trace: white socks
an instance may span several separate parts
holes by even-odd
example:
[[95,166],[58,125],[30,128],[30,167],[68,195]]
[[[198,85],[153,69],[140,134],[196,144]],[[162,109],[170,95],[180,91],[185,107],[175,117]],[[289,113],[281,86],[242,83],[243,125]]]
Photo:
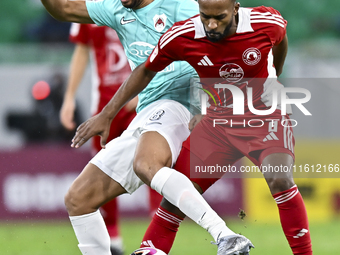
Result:
[[225,223],[208,204],[186,176],[181,173],[167,167],[163,167],[156,173],[151,182],[151,187],[166,198],[169,202],[178,207],[181,211],[211,234],[215,241],[220,237],[236,234],[228,228]]
[[92,213],[79,216],[71,216],[69,217],[75,233],[79,243],[78,247],[84,255],[111,255],[110,248],[110,238],[106,227],[103,219],[98,209],[97,211]]
[[[225,223],[208,204],[195,188],[189,179],[184,175],[172,169],[165,167],[163,167],[156,173],[151,182],[151,187],[164,196],[168,201],[176,206],[190,218],[205,229],[211,234],[215,241],[220,237],[236,234],[228,228]],[[69,216],[70,220],[79,243],[78,247],[81,251],[83,255],[111,255],[110,248],[110,238],[103,219],[98,209],[96,212],[91,213],[79,216]]]

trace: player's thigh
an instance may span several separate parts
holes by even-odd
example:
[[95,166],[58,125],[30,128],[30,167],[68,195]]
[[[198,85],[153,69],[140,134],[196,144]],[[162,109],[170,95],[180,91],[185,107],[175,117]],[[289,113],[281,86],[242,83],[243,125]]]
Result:
[[107,175],[96,166],[90,163],[89,163],[75,180],[72,184],[65,198],[65,202],[70,215],[74,214],[85,213],[89,213],[99,208],[100,206],[114,198],[126,192],[126,190],[118,183]]
[[97,167],[101,171],[110,178],[114,180],[122,186],[128,193],[132,193],[140,187],[143,183],[138,177],[135,173],[133,169],[133,161],[138,140],[138,135],[135,134],[138,133],[138,130],[128,129],[119,137],[114,139],[107,144],[105,149],[103,149],[92,158],[90,162]]
[[139,176],[146,184],[150,181],[155,173],[161,168],[165,166],[171,167],[175,163],[180,152],[183,141],[186,140],[190,133],[188,126],[190,115],[189,111],[182,105],[172,100],[161,100],[154,104],[151,111],[149,107],[147,112],[143,113],[145,120],[142,130],[141,135],[139,139],[134,161],[134,169]]
[[140,136],[137,146],[135,154],[134,165],[134,170],[138,176],[142,179],[143,182],[149,185],[151,180],[158,170],[164,167],[171,167],[172,157],[170,148],[168,143],[166,139],[156,131],[151,131],[145,133]]

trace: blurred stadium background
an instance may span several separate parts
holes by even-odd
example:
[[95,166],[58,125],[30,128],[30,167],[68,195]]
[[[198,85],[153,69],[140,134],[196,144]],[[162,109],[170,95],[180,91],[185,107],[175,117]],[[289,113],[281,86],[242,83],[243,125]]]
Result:
[[[58,114],[73,47],[68,41],[68,31],[70,24],[57,22],[49,16],[38,0],[23,0],[19,1],[1,0],[0,5],[0,188],[0,255],[59,254],[80,254],[76,246],[76,241],[63,206],[63,196],[68,186],[87,162],[90,156],[88,145],[78,151],[69,148],[71,134],[62,130],[58,118]],[[290,46],[282,81],[286,85],[307,88],[313,97],[306,106],[312,113],[313,117],[305,117],[296,108],[293,117],[300,124],[295,128],[296,142],[296,165],[319,165],[339,164],[340,144],[339,82],[340,74],[340,0],[279,1],[241,0],[241,6],[267,5],[278,9],[288,21],[288,34]],[[257,247],[251,254],[291,254],[279,224],[276,207],[262,178],[224,179],[217,183],[205,196],[215,209],[222,215],[235,231],[247,235]],[[315,254],[339,254],[340,222],[340,172],[327,174],[307,173],[297,176],[296,181],[305,200],[309,216]],[[121,227],[127,254],[137,248],[149,220],[147,191],[143,188],[133,196],[128,195],[120,197]],[[182,226],[171,255],[215,254],[216,248],[210,244],[210,236],[187,219]],[[78,94],[79,111],[78,116],[79,121],[85,120],[89,115],[90,85],[90,74],[88,71]],[[46,81],[50,86],[50,94],[45,100],[36,100],[32,94],[33,86],[39,81]],[[248,214],[243,221],[237,217],[241,208]]]

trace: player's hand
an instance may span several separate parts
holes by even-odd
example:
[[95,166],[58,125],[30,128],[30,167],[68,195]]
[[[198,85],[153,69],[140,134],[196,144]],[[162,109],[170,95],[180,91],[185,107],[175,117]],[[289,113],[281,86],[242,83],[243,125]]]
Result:
[[196,115],[190,120],[189,125],[189,130],[192,131],[197,124],[201,121],[204,116],[205,115],[198,114]]
[[78,148],[82,146],[85,143],[92,137],[96,135],[102,136],[101,137],[101,147],[104,149],[109,135],[110,127],[112,120],[112,119],[105,116],[102,112],[90,118],[79,126],[76,131],[74,138],[73,136],[71,147]]
[[75,129],[76,128],[76,124],[74,120],[74,114],[76,106],[75,100],[73,99],[64,99],[63,104],[59,113],[60,121],[64,128],[71,131]]

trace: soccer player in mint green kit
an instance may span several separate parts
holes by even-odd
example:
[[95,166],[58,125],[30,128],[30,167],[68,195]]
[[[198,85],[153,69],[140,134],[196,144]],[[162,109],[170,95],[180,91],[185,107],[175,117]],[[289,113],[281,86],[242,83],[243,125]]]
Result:
[[[65,197],[65,204],[82,253],[90,255],[110,255],[110,240],[103,219],[98,210],[101,205],[126,192],[132,193],[144,183],[157,191],[189,217],[209,232],[218,244],[218,255],[241,254],[248,254],[252,244],[246,237],[236,234],[226,226],[224,221],[213,211],[187,177],[171,168],[175,163],[181,148],[182,143],[189,135],[190,106],[189,102],[190,80],[197,73],[185,62],[175,62],[156,75],[147,87],[127,87],[125,82],[102,112],[80,125],[72,142],[72,147],[79,148],[93,135],[100,135],[103,149],[91,160],[71,186]],[[115,29],[120,39],[132,69],[138,69],[140,64],[144,63],[161,36],[177,21],[184,20],[198,13],[198,4],[192,0],[119,0],[80,1],[62,0],[41,0],[47,10],[58,20],[81,23],[94,23],[108,26]],[[139,98],[137,109],[137,115],[123,134],[106,145],[110,124],[122,105],[138,94]],[[136,77],[130,76],[128,80]]]

